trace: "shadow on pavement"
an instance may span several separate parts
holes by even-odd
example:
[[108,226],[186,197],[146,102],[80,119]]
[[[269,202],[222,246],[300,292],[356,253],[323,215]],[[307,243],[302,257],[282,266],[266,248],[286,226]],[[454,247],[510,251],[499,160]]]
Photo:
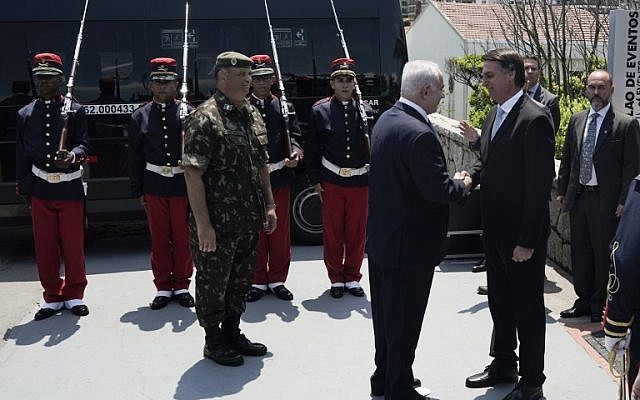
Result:
[[171,304],[160,310],[152,310],[148,307],[139,307],[137,310],[128,312],[120,317],[120,322],[125,323],[130,323],[137,326],[142,331],[154,331],[162,329],[167,324],[172,324],[172,332],[183,332],[197,320],[195,312],[190,309],[185,308],[176,304]]
[[463,309],[457,312],[460,314],[475,314],[480,311],[484,309],[488,308],[488,301],[483,301],[485,302],[478,303],[466,309]]
[[267,295],[254,303],[247,303],[246,311],[242,316],[242,321],[249,323],[256,323],[265,321],[267,317],[267,314],[273,314],[280,318],[284,322],[292,322],[299,316],[300,312],[298,307],[294,305],[289,301],[285,301],[278,299],[275,296]]
[[16,345],[21,346],[31,345],[37,343],[46,338],[48,339],[43,345],[49,347],[54,346],[73,336],[80,328],[78,322],[80,317],[72,314],[68,311],[61,311],[45,320],[37,321],[32,320],[26,323],[7,329],[4,336],[4,340],[14,340]]
[[353,312],[359,314],[368,319],[372,319],[370,301],[365,297],[355,297],[345,293],[344,297],[336,299],[331,297],[328,290],[315,299],[310,299],[302,301],[302,305],[306,310],[314,312],[321,312],[325,313],[330,317],[334,319],[346,319],[350,317]]
[[513,385],[503,384],[505,385],[498,385],[497,387],[487,388],[486,392],[473,398],[473,400],[500,400],[502,399],[513,390]]
[[270,352],[264,357],[245,357],[245,364],[240,367],[229,367],[221,366],[208,359],[203,359],[197,362],[183,374],[178,383],[174,397],[177,400],[193,400],[208,399],[226,396],[240,392],[246,384],[258,378],[264,365],[263,358],[272,356]]
[[306,246],[296,245],[292,247],[292,262],[297,261],[312,261],[323,260],[323,246]]

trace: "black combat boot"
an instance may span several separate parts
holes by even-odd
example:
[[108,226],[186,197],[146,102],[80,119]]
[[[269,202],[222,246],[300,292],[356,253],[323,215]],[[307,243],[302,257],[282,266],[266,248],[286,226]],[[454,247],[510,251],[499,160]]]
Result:
[[232,349],[241,354],[247,356],[262,356],[266,354],[267,350],[266,346],[260,343],[254,343],[248,340],[245,335],[241,333],[239,328],[240,316],[233,316],[225,319],[222,323],[222,333],[225,339],[226,344]]
[[226,344],[220,328],[216,326],[212,328],[205,328],[206,335],[205,340],[205,345],[203,351],[204,357],[209,358],[221,365],[230,366],[239,366],[243,364],[244,360],[240,354],[232,349]]

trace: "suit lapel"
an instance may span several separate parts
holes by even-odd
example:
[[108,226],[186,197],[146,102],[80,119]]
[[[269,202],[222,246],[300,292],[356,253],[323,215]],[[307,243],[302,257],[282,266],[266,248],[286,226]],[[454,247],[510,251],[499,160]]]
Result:
[[533,99],[539,102],[542,102],[542,89],[543,89],[541,85],[538,85],[538,87],[535,93],[534,94]]
[[577,147],[579,154],[581,154],[582,144],[584,134],[585,130],[586,121],[588,117],[589,112],[587,109],[576,121],[576,125],[575,130]]
[[528,95],[523,94],[520,98],[514,105],[504,119],[493,139],[490,141],[492,145],[498,142],[504,135],[505,137],[505,132],[509,132],[517,117],[524,102],[527,101]]
[[490,111],[485,121],[492,121],[492,124],[485,123],[482,130],[481,141],[481,155],[483,162],[487,161],[489,153],[489,146],[491,142],[491,134],[493,123],[494,122],[497,110],[497,106],[494,106]]
[[594,155],[596,154],[606,140],[609,134],[612,130],[613,123],[614,117],[613,106],[610,106],[609,110],[604,118],[599,131],[597,140],[596,145],[594,151]]

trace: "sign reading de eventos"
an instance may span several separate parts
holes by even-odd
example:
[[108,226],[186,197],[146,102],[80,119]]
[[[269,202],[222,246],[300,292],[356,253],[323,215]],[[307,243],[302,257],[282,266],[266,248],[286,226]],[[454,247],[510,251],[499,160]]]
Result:
[[617,107],[624,110],[630,116],[640,119],[640,54],[638,46],[638,36],[640,21],[640,11],[615,10],[611,14],[611,22],[609,48],[609,63],[615,89],[612,98],[612,103]]

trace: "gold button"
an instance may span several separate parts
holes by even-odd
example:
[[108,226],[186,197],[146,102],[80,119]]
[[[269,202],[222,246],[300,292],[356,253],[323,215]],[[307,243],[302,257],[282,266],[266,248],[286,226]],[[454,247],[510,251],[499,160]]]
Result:
[[166,142],[164,145],[165,148],[168,148],[168,144]]
[[344,115],[345,118],[348,118],[348,114],[346,112]]
[[346,149],[349,150],[350,150],[350,146],[347,146]]
[[47,113],[46,116],[48,118],[52,115],[49,113]]
[[163,116],[162,119],[164,121],[167,119]]
[[50,123],[46,123],[45,125],[47,128],[50,127]]
[[46,132],[45,135],[47,137],[51,136],[50,135],[50,133]]
[[50,144],[51,143],[47,142],[46,141],[45,146],[50,146]]
[[350,155],[347,154],[346,157],[348,160],[350,157]]
[[168,135],[164,135],[164,139],[168,139]]
[[166,130],[167,130],[167,126],[163,126],[163,129]]
[[171,165],[171,163],[166,163],[166,166],[170,167]]
[[349,125],[348,121],[345,121],[345,126],[348,126]]
[[350,141],[350,137],[347,137],[346,140],[348,143]]
[[170,153],[166,153],[166,154],[168,157],[172,155]]
[[51,158],[51,154],[46,154],[46,158],[50,159]]
[[50,167],[50,163],[46,163],[45,166],[46,167]]

